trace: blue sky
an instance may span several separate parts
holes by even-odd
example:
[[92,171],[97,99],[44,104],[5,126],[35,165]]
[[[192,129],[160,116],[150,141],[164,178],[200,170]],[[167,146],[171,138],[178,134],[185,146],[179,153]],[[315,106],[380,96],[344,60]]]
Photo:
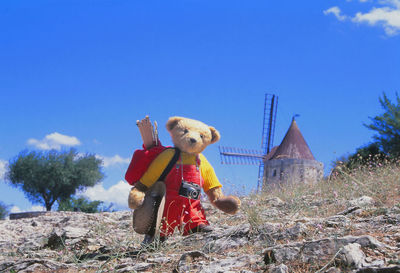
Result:
[[[79,152],[95,153],[107,162],[103,169],[106,177],[101,184],[86,192],[88,197],[116,203],[123,210],[129,186],[122,180],[130,158],[134,150],[141,146],[141,138],[134,122],[147,114],[160,124],[160,139],[166,145],[172,144],[164,126],[169,116],[178,115],[198,119],[216,127],[221,133],[221,141],[207,148],[205,154],[214,167],[224,187],[238,192],[251,190],[257,183],[257,167],[221,165],[218,152],[218,145],[260,149],[264,93],[273,93],[279,96],[276,130],[274,144],[280,144],[294,114],[299,114],[298,124],[315,157],[327,166],[339,156],[353,152],[358,147],[371,141],[373,133],[363,126],[371,117],[383,113],[377,98],[384,92],[393,100],[400,87],[400,0],[377,1],[373,0],[284,1],[197,1],[47,0],[6,0],[0,6],[0,177],[4,172],[7,162],[23,149],[67,149],[74,146]],[[19,190],[12,188],[0,179],[0,201],[13,206],[13,211],[32,210],[32,205]]]

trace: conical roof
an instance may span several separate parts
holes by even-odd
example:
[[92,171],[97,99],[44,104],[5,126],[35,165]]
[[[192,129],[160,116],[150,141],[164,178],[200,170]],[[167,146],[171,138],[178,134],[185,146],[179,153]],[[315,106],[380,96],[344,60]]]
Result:
[[274,152],[270,158],[271,159],[279,159],[286,158],[295,159],[299,159],[316,160],[311,152],[311,151],[299,129],[299,128],[294,118],[293,118],[292,122],[286,134],[281,143],[276,150],[270,152]]

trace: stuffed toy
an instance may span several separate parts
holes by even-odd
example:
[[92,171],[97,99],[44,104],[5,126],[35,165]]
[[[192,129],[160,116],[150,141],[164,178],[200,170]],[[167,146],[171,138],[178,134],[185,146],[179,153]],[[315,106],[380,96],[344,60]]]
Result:
[[[130,208],[134,210],[134,229],[138,232],[154,237],[155,229],[159,229],[160,237],[164,238],[173,234],[177,228],[184,236],[194,232],[206,232],[211,231],[200,201],[201,189],[205,192],[211,204],[221,211],[233,215],[239,210],[241,202],[236,196],[224,196],[221,190],[221,185],[211,165],[201,153],[207,146],[216,142],[220,139],[220,133],[214,128],[196,120],[182,117],[171,117],[165,125],[171,136],[174,147],[162,147],[156,137],[155,145],[158,154],[154,156],[143,174],[138,181],[129,182],[134,185],[129,195],[128,203]],[[144,209],[145,206],[160,207],[159,211]],[[145,151],[150,152],[154,147]]]

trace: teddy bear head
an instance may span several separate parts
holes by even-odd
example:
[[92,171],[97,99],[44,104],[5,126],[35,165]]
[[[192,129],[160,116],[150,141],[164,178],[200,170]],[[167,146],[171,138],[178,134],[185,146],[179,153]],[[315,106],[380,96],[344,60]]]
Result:
[[202,152],[208,145],[216,142],[220,139],[220,135],[218,131],[213,127],[207,125],[202,122],[195,120],[187,118],[181,117],[170,117],[166,125],[167,129],[171,135],[174,145],[182,151],[191,154],[198,154]]

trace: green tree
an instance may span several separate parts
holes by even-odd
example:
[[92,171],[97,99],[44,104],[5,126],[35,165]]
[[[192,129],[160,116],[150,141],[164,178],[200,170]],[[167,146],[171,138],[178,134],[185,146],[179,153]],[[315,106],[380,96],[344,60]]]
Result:
[[366,127],[377,132],[374,138],[379,145],[383,152],[388,155],[395,158],[400,156],[400,98],[396,92],[396,104],[391,102],[388,98],[384,92],[382,96],[378,99],[382,107],[385,111],[382,115],[377,116],[373,118],[370,118],[372,122],[371,124],[365,124]]
[[26,197],[33,203],[38,203],[44,205],[49,212],[56,200],[67,200],[78,191],[93,186],[104,178],[101,169],[101,160],[90,154],[82,155],[78,154],[74,148],[67,151],[60,151],[53,150],[45,152],[30,151],[32,152],[25,151],[21,152],[17,157],[9,162],[6,178],[11,184],[11,185],[24,191]]
[[72,197],[71,199],[59,201],[58,211],[79,211],[89,213],[94,213],[104,211],[103,207],[98,207],[104,203],[102,201],[94,200],[96,201],[91,201],[83,197],[76,198]]
[[5,205],[4,203],[0,201],[0,220],[6,219],[5,218],[9,213],[9,206]]

